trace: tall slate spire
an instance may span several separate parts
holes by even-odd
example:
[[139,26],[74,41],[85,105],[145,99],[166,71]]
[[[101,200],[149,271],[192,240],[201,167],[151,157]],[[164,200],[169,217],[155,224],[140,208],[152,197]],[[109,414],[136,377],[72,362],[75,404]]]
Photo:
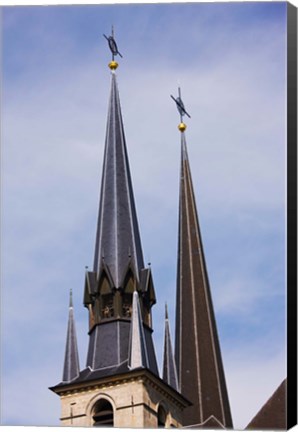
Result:
[[79,376],[80,369],[79,364],[79,358],[78,353],[76,331],[75,326],[73,306],[72,297],[72,291],[70,291],[69,312],[66,346],[62,382],[70,382]]
[[111,72],[111,87],[108,112],[100,198],[95,247],[93,271],[86,271],[84,298],[84,305],[89,309],[89,343],[86,367],[93,371],[98,371],[102,374],[109,375],[129,370],[129,360],[130,329],[133,322],[133,294],[136,290],[140,304],[140,318],[148,360],[145,366],[158,375],[157,365],[152,337],[152,325],[151,308],[156,301],[151,270],[144,268],[144,264],[130,171],[120,104],[119,95],[115,71],[119,64],[114,59],[117,52],[115,40],[112,35],[108,39],[113,58],[109,65]]
[[102,265],[103,260],[108,269],[115,287],[120,288],[129,262],[138,280],[140,271],[144,266],[140,237],[137,219],[127,152],[122,118],[116,76],[112,71],[112,77],[108,116],[101,190],[101,197],[98,216],[95,252],[94,259],[94,271],[98,272]]
[[169,320],[168,316],[167,305],[165,307],[165,328],[164,343],[163,366],[163,380],[173,388],[178,391],[178,382],[176,366],[172,346],[170,334]]
[[178,103],[183,102],[177,98],[176,103],[181,116],[181,122],[178,127],[181,133],[181,163],[179,209],[178,259],[177,272],[176,325],[175,354],[180,391],[194,404],[183,412],[183,426],[205,424],[211,421],[211,426],[215,424],[232,429],[232,421],[216,325],[200,230],[185,137],[186,125],[182,122],[183,111]]

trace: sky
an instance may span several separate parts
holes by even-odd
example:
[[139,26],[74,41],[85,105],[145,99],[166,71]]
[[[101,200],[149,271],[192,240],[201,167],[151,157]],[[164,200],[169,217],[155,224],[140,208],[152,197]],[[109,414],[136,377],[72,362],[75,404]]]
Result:
[[168,303],[172,337],[174,335],[180,156],[179,116],[170,94],[176,95],[179,84],[185,106],[191,117],[187,122],[186,138],[233,420],[235,429],[244,428],[286,376],[285,301],[286,121],[286,3],[208,3],[128,5],[2,7],[2,126],[1,171],[2,201],[1,352],[2,356],[1,385],[1,421],[3,425],[59,426],[60,400],[47,388],[61,382],[67,326],[69,291],[73,291],[81,370],[85,367],[88,339],[88,315],[82,304],[85,266],[92,267],[110,82],[110,53],[102,33],[109,34],[113,24],[119,51],[123,54],[117,73],[117,77],[141,237],[145,262],[151,262],[157,300],[153,310],[154,340],[159,366],[162,362],[164,322],[164,304]]

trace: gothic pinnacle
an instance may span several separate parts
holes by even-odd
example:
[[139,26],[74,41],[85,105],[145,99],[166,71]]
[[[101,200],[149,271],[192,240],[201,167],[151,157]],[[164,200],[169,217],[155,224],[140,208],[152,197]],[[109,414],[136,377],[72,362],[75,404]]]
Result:
[[165,304],[165,323],[164,344],[163,367],[163,379],[165,382],[176,390],[178,390],[178,380],[176,367],[175,360],[172,347],[170,332],[170,328],[169,321],[167,304]]
[[63,382],[70,382],[79,376],[80,371],[79,362],[78,350],[74,316],[72,294],[72,290],[70,290],[69,307],[69,313],[68,322],[66,343],[65,352],[64,366],[63,371]]

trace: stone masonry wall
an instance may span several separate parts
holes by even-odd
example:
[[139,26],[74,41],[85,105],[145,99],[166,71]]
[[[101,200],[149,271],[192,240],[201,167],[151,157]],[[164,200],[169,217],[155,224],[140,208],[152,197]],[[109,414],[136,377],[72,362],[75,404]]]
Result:
[[71,392],[67,392],[61,395],[61,426],[74,426],[89,427],[93,425],[92,412],[95,403],[102,398],[107,399],[113,407],[114,413],[114,427],[149,428],[156,428],[158,424],[157,417],[158,407],[161,404],[168,414],[167,416],[166,427],[180,427],[181,410],[173,401],[171,397],[165,391],[161,391],[159,387],[146,378],[138,377],[134,378],[108,383],[106,385],[94,386]]

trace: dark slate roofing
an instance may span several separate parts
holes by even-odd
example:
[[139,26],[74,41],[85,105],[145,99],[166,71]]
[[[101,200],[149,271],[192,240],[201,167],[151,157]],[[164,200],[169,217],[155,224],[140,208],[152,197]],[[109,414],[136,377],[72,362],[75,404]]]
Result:
[[96,370],[92,370],[90,367],[86,367],[86,368],[82,370],[76,378],[70,382],[65,382],[63,381],[52,387],[49,388],[54,391],[59,388],[68,387],[68,384],[77,385],[86,383],[94,381],[99,379],[111,377],[129,372],[130,370],[128,367],[128,363],[127,361],[122,364],[117,366],[101,369]]
[[247,426],[246,429],[255,429],[262,430],[266,429],[275,430],[280,429],[285,430],[287,429],[286,410],[286,390],[287,380],[285,379],[280,385],[277,389],[267,401]]
[[149,368],[149,359],[147,350],[147,346],[145,336],[142,319],[139,300],[139,296],[137,291],[134,291],[133,296],[132,308],[131,325],[130,339],[129,352],[129,368],[133,370],[137,368]]
[[130,172],[122,119],[119,96],[115,73],[112,73],[111,89],[107,123],[104,159],[101,188],[101,194],[97,226],[96,242],[94,260],[94,271],[98,272],[101,266],[102,258],[110,271],[116,289],[121,286],[122,279],[129,262],[135,273],[137,281],[139,277],[139,271],[144,267],[142,250],[137,219]]
[[[88,367],[81,371],[79,375],[76,380],[73,381],[72,384],[76,384],[83,383],[96,380],[98,379],[110,377],[115,375],[129,372],[127,361],[122,364],[114,367],[107,368],[95,370],[93,370],[89,367]],[[57,387],[64,384],[63,382],[59,384],[58,383]]]
[[181,132],[181,170],[179,208],[179,226],[178,249],[176,315],[176,329],[175,354],[179,385],[181,393],[187,396],[194,405],[183,412],[183,426],[204,423],[211,415],[226,427],[232,428],[232,421],[221,355],[215,320],[202,242],[197,212],[184,132]]
[[93,370],[116,368],[127,362],[128,356],[129,337],[130,329],[130,320],[119,320],[115,319],[113,320],[109,320],[94,327],[89,335],[89,343],[87,357],[86,367],[89,367]]
[[178,391],[178,383],[176,367],[172,346],[170,334],[169,320],[168,317],[167,307],[166,305],[165,316],[165,327],[164,344],[163,367],[163,380],[173,388]]
[[72,381],[79,376],[80,367],[79,366],[79,360],[76,334],[74,317],[72,297],[72,292],[70,291],[69,316],[68,323],[67,336],[64,365],[62,381],[68,383]]

